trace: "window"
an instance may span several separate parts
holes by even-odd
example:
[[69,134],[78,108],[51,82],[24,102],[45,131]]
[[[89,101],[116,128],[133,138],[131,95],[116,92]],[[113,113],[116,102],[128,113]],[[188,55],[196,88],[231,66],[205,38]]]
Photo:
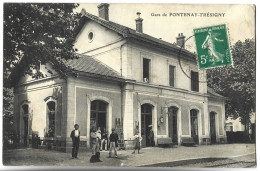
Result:
[[25,103],[22,107],[24,112],[24,115],[29,114],[29,106],[26,104]]
[[149,82],[149,77],[150,79],[149,75],[150,77],[150,59],[143,58],[143,81],[145,82]]
[[93,32],[89,32],[88,35],[89,42],[91,42],[92,41],[94,37],[94,33]]
[[175,66],[169,66],[169,85],[173,87],[174,87],[175,83]]
[[193,91],[197,91],[198,93],[199,89],[199,83],[198,72],[191,71],[191,90]]
[[234,132],[233,131],[233,125],[230,121],[230,123],[226,123],[226,131]]
[[90,128],[92,129],[94,127],[96,128],[101,127],[102,129],[107,127],[106,126],[107,106],[108,106],[107,103],[99,100],[96,100],[91,102],[91,107]]
[[54,137],[55,133],[55,102],[53,101],[49,101],[47,104],[47,127],[46,136],[49,137]]

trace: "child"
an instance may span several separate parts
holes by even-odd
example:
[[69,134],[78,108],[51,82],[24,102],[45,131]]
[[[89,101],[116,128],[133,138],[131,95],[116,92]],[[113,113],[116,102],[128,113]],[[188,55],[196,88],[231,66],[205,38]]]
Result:
[[139,131],[136,131],[134,138],[134,144],[135,142],[134,147],[134,151],[131,153],[134,154],[136,149],[138,150],[138,154],[139,154],[140,146],[142,139],[143,138],[139,135]]

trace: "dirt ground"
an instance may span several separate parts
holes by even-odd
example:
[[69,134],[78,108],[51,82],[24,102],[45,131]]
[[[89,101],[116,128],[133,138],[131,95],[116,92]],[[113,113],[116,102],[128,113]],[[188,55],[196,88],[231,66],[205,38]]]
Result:
[[124,150],[118,151],[118,158],[108,158],[108,151],[101,151],[101,160],[104,162],[90,163],[89,159],[92,155],[90,151],[80,151],[78,155],[79,159],[72,159],[70,153],[66,153],[50,150],[25,148],[27,149],[21,149],[7,150],[3,151],[3,165],[8,166],[58,166],[69,167],[67,166],[75,167],[75,166],[79,167],[94,166],[101,167],[105,166],[116,167],[120,166],[127,167],[145,166],[146,167],[236,167],[256,167],[255,144],[221,144],[217,145],[205,145],[194,147],[177,146],[170,148],[150,147],[141,149],[141,154],[132,154],[132,150]]

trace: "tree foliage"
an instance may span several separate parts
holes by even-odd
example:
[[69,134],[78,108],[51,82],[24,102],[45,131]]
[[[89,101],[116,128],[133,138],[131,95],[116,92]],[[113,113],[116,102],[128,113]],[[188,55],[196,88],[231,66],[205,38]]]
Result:
[[[54,3],[4,3],[4,18],[3,57],[3,77],[4,81],[3,98],[3,110],[4,132],[7,137],[11,135],[10,133],[13,122],[13,108],[14,96],[12,87],[16,85],[22,75],[28,74],[37,79],[45,76],[37,68],[40,62],[43,64],[47,62],[52,64],[53,68],[49,68],[49,70],[54,69],[62,76],[66,76],[68,70],[66,66],[64,65],[63,60],[71,59],[75,58],[76,49],[73,48],[73,43],[76,36],[74,30],[81,16],[73,11],[79,5],[68,3],[64,4]],[[38,72],[33,72],[34,69]]]
[[256,91],[256,63],[255,39],[248,39],[243,42],[238,41],[231,49],[233,60],[233,66],[225,67],[214,68],[214,69],[208,71],[208,86],[214,89],[218,93],[228,98],[226,102],[226,116],[231,116],[234,118],[240,117],[242,124],[248,125],[250,121],[251,115],[255,109]]
[[73,9],[77,7],[79,4],[64,3],[66,4],[52,3],[4,3],[4,50],[3,48],[4,55],[4,63],[3,67],[6,77],[15,69],[15,77],[10,77],[10,82],[14,82],[22,74],[34,74],[35,78],[43,77],[42,72],[32,73],[32,69],[36,69],[39,62],[43,63],[47,62],[51,63],[54,69],[61,74],[64,74],[64,69],[66,69],[62,61],[64,59],[70,59],[75,57],[76,49],[73,48],[73,43],[76,35],[73,29],[77,25],[80,15],[73,12]]

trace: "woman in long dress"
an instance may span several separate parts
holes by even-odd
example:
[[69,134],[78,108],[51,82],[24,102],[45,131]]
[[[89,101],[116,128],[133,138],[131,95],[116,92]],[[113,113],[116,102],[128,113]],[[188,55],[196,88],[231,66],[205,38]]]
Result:
[[212,32],[213,31],[209,30],[205,40],[202,45],[202,49],[208,49],[208,52],[210,56],[210,59],[209,60],[213,62],[213,63],[221,61],[223,64],[223,59],[224,55],[216,51],[214,41],[222,42],[225,40],[221,40],[217,38],[216,37],[221,34],[218,33],[212,34]]

